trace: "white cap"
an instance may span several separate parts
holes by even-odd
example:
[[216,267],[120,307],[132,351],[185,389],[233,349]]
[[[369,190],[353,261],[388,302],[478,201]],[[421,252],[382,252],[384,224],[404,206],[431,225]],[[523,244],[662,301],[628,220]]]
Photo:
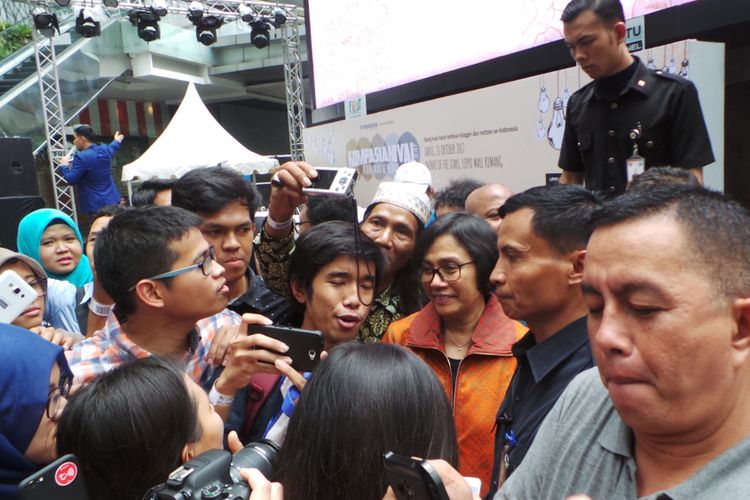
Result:
[[388,203],[405,209],[414,214],[420,222],[424,225],[430,217],[430,202],[422,186],[406,182],[382,182],[379,186],[373,199],[370,205],[381,203]]
[[396,182],[410,183],[422,185],[426,187],[432,185],[432,180],[430,171],[426,165],[415,161],[411,161],[403,164],[396,169],[394,180]]

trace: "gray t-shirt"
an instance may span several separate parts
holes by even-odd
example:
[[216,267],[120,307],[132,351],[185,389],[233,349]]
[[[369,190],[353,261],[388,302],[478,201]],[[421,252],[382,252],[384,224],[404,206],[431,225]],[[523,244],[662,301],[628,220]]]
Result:
[[[632,453],[633,433],[620,418],[600,380],[597,368],[592,368],[582,373],[572,381],[542,424],[535,440],[523,462],[495,496],[495,500],[550,499],[560,500],[570,495],[583,493],[595,500],[632,499],[637,497],[636,482],[636,466]],[[750,437],[745,439],[716,458],[683,483],[666,491],[655,493],[641,498],[651,500],[713,499],[730,500],[750,499]]]

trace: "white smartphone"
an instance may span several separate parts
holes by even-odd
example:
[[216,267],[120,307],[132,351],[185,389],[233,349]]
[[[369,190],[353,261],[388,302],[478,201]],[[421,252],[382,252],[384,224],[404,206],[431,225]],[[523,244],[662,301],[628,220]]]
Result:
[[[303,189],[304,193],[310,196],[346,197],[352,193],[354,185],[358,176],[356,169],[348,168],[314,167],[318,175],[312,182],[311,186]],[[271,184],[275,184],[281,187],[281,181],[275,177],[271,180]]]
[[6,270],[0,276],[0,323],[10,323],[15,320],[18,316],[32,304],[37,297],[37,293],[15,272],[11,270]]

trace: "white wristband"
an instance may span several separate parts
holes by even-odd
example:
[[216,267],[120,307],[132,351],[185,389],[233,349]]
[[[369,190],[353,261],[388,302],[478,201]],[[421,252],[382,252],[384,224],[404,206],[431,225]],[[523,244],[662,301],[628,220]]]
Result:
[[293,219],[291,218],[283,222],[279,222],[273,219],[269,214],[266,218],[268,225],[272,228],[276,230],[281,230],[289,228],[293,224]]
[[216,388],[214,383],[209,393],[209,400],[212,406],[220,405],[221,406],[230,406],[233,402],[236,396],[227,396],[219,392]]
[[100,303],[91,296],[88,307],[91,312],[96,315],[102,317],[108,317],[110,312],[114,306]]

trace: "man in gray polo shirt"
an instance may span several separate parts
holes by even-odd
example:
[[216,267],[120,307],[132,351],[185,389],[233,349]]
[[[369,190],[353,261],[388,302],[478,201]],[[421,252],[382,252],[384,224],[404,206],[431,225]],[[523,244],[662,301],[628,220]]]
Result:
[[569,385],[542,425],[524,461],[495,497],[500,499],[559,498],[582,493],[596,500],[616,498],[685,499],[703,498],[746,499],[750,492],[750,214],[738,204],[726,200],[721,194],[690,186],[660,186],[616,197],[595,212],[593,219],[594,230],[588,245],[582,288],[589,311],[588,330],[597,367],[582,374]]

